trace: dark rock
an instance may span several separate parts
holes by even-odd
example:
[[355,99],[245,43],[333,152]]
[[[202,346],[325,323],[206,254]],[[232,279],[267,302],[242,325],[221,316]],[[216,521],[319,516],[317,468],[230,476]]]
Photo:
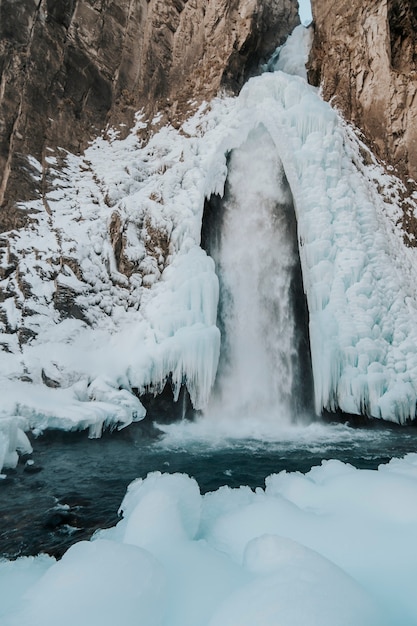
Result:
[[36,338],[36,332],[29,328],[23,327],[18,330],[18,336],[19,344],[24,344],[30,342],[35,336]]
[[86,321],[86,316],[81,306],[77,305],[76,299],[79,294],[69,288],[58,283],[54,295],[54,307],[60,312],[62,319],[71,318],[78,319],[82,321]]
[[[182,419],[192,419],[195,414],[189,395],[188,391],[184,385],[181,389],[177,401],[174,401],[174,396],[171,384],[168,380],[163,390],[159,393],[155,393],[150,392],[140,396],[140,400],[146,409],[147,413],[145,419],[140,422],[140,426],[144,428],[149,427],[156,421],[162,424],[167,424],[175,422]],[[152,435],[152,431],[148,434]]]
[[43,525],[45,529],[53,530],[65,524],[69,524],[72,517],[72,515],[69,511],[65,510],[53,511],[45,521]]
[[383,3],[376,0],[312,0],[315,35],[309,66],[309,78],[312,83],[321,87],[324,98],[331,101],[341,112],[363,132],[369,145],[378,157],[395,167],[405,183],[410,176],[417,180],[417,40],[415,35],[417,27],[417,0],[389,0]]
[[61,384],[57,381],[46,375],[46,374],[43,368],[42,367],[41,375],[43,383],[47,386],[51,388],[59,388]]
[[38,465],[32,464],[26,464],[23,471],[28,474],[36,474],[42,471],[43,469],[43,467]]

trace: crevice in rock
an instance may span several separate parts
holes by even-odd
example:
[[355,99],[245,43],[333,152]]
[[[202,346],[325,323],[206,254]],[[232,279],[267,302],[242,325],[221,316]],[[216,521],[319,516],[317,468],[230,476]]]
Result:
[[417,59],[417,43],[415,39],[415,34],[417,30],[417,0],[387,0],[387,15],[389,28],[390,40],[391,65],[393,69],[400,72],[409,73],[415,67]]

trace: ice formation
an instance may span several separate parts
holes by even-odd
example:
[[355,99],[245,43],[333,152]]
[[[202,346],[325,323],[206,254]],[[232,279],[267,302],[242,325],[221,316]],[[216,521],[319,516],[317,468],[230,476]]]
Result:
[[299,0],[299,12],[301,23],[306,26],[311,23],[312,19],[311,3],[310,0]]
[[414,626],[417,622],[417,601],[415,590],[417,571],[417,545],[414,537],[417,520],[417,454],[410,454],[402,460],[394,460],[376,470],[359,470],[338,461],[325,461],[305,474],[283,472],[267,477],[265,489],[223,487],[202,497],[195,480],[185,475],[152,473],[131,483],[122,504],[123,518],[114,528],[98,532],[90,542],[76,543],[58,562],[44,555],[0,562],[0,621],[3,626],[53,626],[58,620],[61,625],[104,626],[115,624],[153,626],[303,626]]
[[[375,164],[364,165],[359,153],[365,149],[329,105],[299,75],[308,35],[301,27],[277,60],[279,70],[250,79],[237,98],[221,97],[204,106],[179,131],[164,127],[145,145],[140,144],[136,130],[145,123],[138,115],[137,126],[124,141],[114,131],[94,142],[81,157],[51,152],[48,162],[56,167],[56,177],[45,199],[26,206],[37,212],[28,229],[3,234],[4,245],[1,249],[2,289],[8,297],[0,304],[3,352],[0,362],[1,407],[0,412],[1,451],[12,463],[9,419],[18,419],[18,429],[87,428],[96,436],[104,425],[125,425],[144,416],[144,409],[134,394],[150,388],[158,391],[170,377],[176,394],[185,383],[196,408],[205,407],[217,371],[220,338],[216,323],[218,283],[213,262],[199,246],[204,199],[223,194],[228,173],[227,154],[243,145],[260,127],[268,138],[270,159],[281,161],[294,199],[304,286],[308,302],[316,411],[337,409],[403,423],[415,417],[417,393],[417,308],[415,252],[405,247],[395,208],[400,184]],[[379,195],[377,186],[386,188],[391,197]],[[61,303],[72,302],[69,312]],[[244,182],[250,192],[250,178]]]
[[264,126],[260,125],[250,133],[246,141],[231,153],[228,164],[229,173],[224,200],[221,205],[220,228],[217,245],[210,247],[209,252],[215,261],[220,284],[219,326],[223,329],[223,344],[216,385],[205,413],[210,421],[216,416],[219,422],[229,418],[237,420],[236,429],[240,431],[243,419],[251,417],[257,420],[278,420],[281,424],[294,415],[295,382],[299,373],[297,366],[297,342],[294,311],[293,279],[298,265],[297,240],[295,230],[295,220],[291,194],[275,146]]

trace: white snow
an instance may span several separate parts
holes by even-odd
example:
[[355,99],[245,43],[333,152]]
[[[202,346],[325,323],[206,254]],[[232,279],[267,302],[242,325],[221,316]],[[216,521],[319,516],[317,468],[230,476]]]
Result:
[[[64,624],[72,624],[114,626],[114,624],[143,624],[147,626],[158,626],[161,622],[160,616],[163,612],[164,573],[159,563],[151,554],[137,547],[104,540],[92,542],[80,542],[69,549],[62,560],[52,565],[25,593],[18,610],[3,618],[3,624],[31,624],[39,626],[53,625],[58,618]],[[38,565],[35,559],[33,566]]]
[[201,497],[197,482],[185,475],[152,473],[131,483],[122,504],[123,518],[114,528],[98,532],[91,542],[75,543],[58,563],[44,556],[0,562],[0,612],[2,626],[51,625],[58,621],[63,625],[96,626],[110,624],[156,626],[275,626],[279,624],[291,626],[414,626],[417,622],[417,601],[415,591],[417,572],[417,545],[415,539],[417,519],[417,454],[410,454],[401,460],[396,459],[376,470],[359,470],[338,461],[325,461],[305,474],[283,472],[267,477],[265,489],[223,487]]
[[22,597],[45,573],[55,562],[55,559],[46,555],[40,555],[36,557],[22,557],[15,561],[0,560],[0,620],[21,605]]
[[[39,431],[50,426],[66,429],[89,428],[92,435],[99,435],[103,426],[123,426],[144,416],[144,410],[132,391],[160,390],[171,378],[175,396],[185,383],[196,408],[206,407],[218,365],[220,337],[216,324],[218,285],[213,262],[199,246],[204,199],[215,193],[222,195],[228,173],[227,157],[261,127],[265,129],[271,162],[282,162],[295,204],[304,286],[308,300],[316,413],[325,407],[400,422],[415,418],[417,394],[417,305],[415,252],[405,247],[393,195],[389,203],[378,194],[377,185],[394,188],[398,184],[375,164],[364,166],[360,157],[361,142],[300,75],[310,34],[299,27],[284,48],[276,66],[281,70],[251,79],[236,98],[221,97],[204,106],[178,131],[165,126],[143,146],[136,132],[146,124],[138,113],[135,129],[122,141],[114,131],[96,140],[81,157],[56,151],[56,179],[45,200],[28,203],[24,207],[38,211],[26,229],[3,234],[0,261],[5,276],[0,285],[7,296],[0,305],[2,357],[0,363],[2,460],[11,454],[8,420],[25,417],[27,428]],[[241,193],[252,193],[252,177],[245,177]],[[39,176],[40,164],[31,161]]]

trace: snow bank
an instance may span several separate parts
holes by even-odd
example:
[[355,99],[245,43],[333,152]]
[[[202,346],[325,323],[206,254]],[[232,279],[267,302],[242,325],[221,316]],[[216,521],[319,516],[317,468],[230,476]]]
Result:
[[[0,248],[1,288],[8,297],[0,304],[0,342],[3,350],[0,362],[0,388],[3,400],[0,420],[24,417],[29,428],[87,428],[96,436],[106,424],[123,426],[144,416],[144,410],[132,392],[159,391],[170,378],[176,395],[185,383],[196,409],[206,406],[217,369],[220,335],[215,323],[219,290],[213,262],[200,247],[201,224],[205,198],[223,193],[227,174],[227,155],[262,124],[283,165],[295,202],[304,285],[308,300],[316,411],[336,409],[401,422],[415,417],[417,394],[417,306],[415,253],[406,249],[393,207],[378,195],[376,184],[390,186],[392,179],[376,167],[361,166],[360,145],[336,114],[297,73],[302,73],[308,34],[299,28],[282,52],[276,71],[250,80],[237,98],[219,98],[205,106],[178,131],[164,127],[142,146],[136,132],[145,125],[138,115],[136,126],[125,140],[118,140],[116,131],[96,140],[81,157],[51,152],[50,163],[57,163],[53,184],[43,201],[24,205],[35,212],[27,229],[3,234],[4,246]],[[10,438],[2,427],[2,448],[10,449]]]
[[283,472],[267,477],[265,489],[223,487],[201,497],[197,483],[186,475],[154,473],[131,483],[121,506],[123,518],[114,528],[97,533],[91,542],[80,542],[69,549],[59,563],[44,556],[0,563],[0,612],[2,626],[30,624],[48,626],[59,622],[64,626],[77,622],[81,626],[119,623],[125,626],[138,623],[148,626],[277,626],[398,626],[414,626],[417,622],[417,601],[414,588],[417,574],[417,549],[415,538],[417,519],[417,454],[412,454],[379,467],[378,471],[359,470],[337,461],[326,461],[306,474]]

